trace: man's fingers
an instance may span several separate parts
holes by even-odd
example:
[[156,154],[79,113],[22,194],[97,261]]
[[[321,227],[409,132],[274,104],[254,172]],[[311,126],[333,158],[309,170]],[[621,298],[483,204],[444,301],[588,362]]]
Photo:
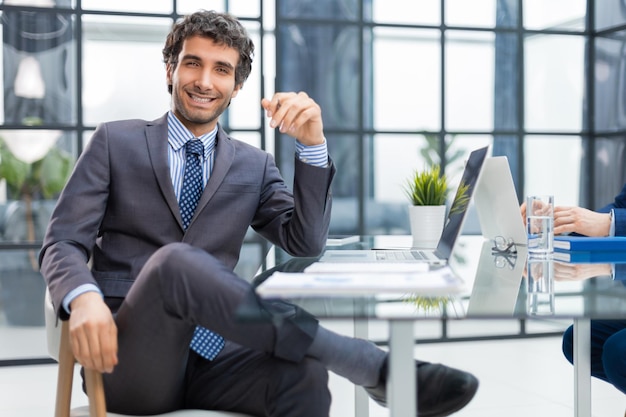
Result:
[[282,132],[293,131],[296,126],[298,127],[305,123],[308,119],[307,115],[312,113],[308,111],[313,102],[305,92],[297,93],[276,93],[271,100],[263,99],[262,104],[266,111],[268,116],[272,118],[269,125],[273,128],[279,128]]
[[72,350],[76,361],[84,367],[88,369],[94,369],[99,370],[93,356],[94,343],[90,341],[89,333],[83,326],[70,330]]
[[117,363],[117,331],[115,326],[96,326],[84,325],[70,332],[71,336],[71,342],[74,355],[77,361],[86,368],[108,373],[112,372],[114,367]]
[[118,364],[117,351],[117,328],[114,326],[109,326],[109,331],[101,341],[102,352],[103,368],[103,372],[109,373],[113,371],[114,366]]

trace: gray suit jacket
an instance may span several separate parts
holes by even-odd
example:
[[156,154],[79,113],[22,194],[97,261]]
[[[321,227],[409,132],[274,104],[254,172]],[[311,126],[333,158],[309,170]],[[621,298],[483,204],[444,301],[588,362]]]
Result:
[[[218,132],[214,168],[188,229],[183,230],[179,208],[171,181],[167,157],[167,115],[154,121],[130,120],[100,124],[78,162],[73,173],[59,199],[50,221],[40,255],[41,271],[47,282],[57,313],[64,319],[66,315],[60,306],[64,297],[74,288],[87,283],[98,284],[107,299],[124,297],[146,261],[157,249],[171,242],[185,242],[205,250],[232,270],[236,264],[246,231],[250,225],[265,238],[296,256],[315,256],[322,251],[328,231],[331,206],[330,185],[335,169],[331,161],[328,168],[313,167],[296,160],[293,193],[284,182],[271,155],[259,149],[229,137],[220,127]],[[90,258],[92,266],[91,271],[87,263]]]

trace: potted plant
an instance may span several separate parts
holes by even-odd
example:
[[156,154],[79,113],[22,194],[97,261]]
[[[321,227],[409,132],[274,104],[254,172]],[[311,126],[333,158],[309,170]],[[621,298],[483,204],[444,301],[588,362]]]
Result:
[[[61,133],[56,131],[22,131],[5,131],[0,139],[0,180],[4,180],[6,187],[6,201],[0,207],[0,241],[15,243],[37,243],[42,239],[54,204],[54,199],[63,187],[73,167],[74,159],[70,154],[54,146]],[[36,248],[26,250],[5,250],[0,253],[0,304],[9,323],[19,325],[43,325],[43,317],[40,310],[32,307],[41,303],[45,290],[44,282],[39,272]]]
[[438,242],[444,225],[446,210],[446,201],[449,190],[447,178],[441,171],[439,164],[434,164],[422,171],[416,170],[407,180],[404,189],[410,203],[408,207],[411,232],[413,239],[413,248],[435,248]]

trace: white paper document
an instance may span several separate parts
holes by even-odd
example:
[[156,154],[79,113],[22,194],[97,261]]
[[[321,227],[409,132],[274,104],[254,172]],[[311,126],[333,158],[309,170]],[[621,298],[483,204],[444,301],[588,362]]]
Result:
[[339,272],[358,273],[362,272],[369,273],[389,273],[402,272],[407,273],[426,272],[430,269],[428,263],[419,263],[415,262],[411,263],[368,263],[336,262],[316,262],[304,269],[304,273],[335,273]]
[[387,293],[416,293],[426,295],[437,295],[456,294],[465,288],[464,282],[447,267],[421,272],[394,272],[378,273],[348,272],[290,273],[276,272],[256,288],[257,293],[263,297],[318,296],[353,296]]

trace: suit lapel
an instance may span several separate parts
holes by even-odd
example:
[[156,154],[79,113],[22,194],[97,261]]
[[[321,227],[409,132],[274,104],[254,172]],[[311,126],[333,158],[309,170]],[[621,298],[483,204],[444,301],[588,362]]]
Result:
[[150,158],[152,163],[152,167],[163,196],[167,203],[172,213],[177,220],[182,230],[182,222],[179,205],[177,201],[172,183],[168,162],[168,136],[167,113],[164,116],[146,125],[146,141]]

